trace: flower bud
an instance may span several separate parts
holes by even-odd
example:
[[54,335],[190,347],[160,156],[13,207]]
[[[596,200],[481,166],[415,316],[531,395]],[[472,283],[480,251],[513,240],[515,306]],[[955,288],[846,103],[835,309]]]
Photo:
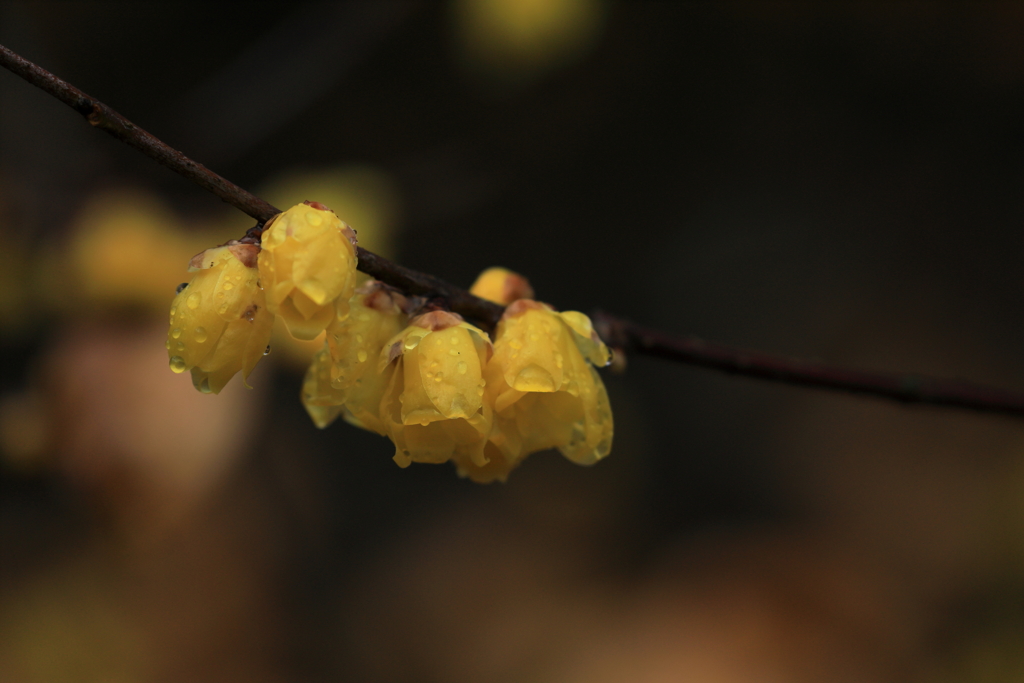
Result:
[[469,291],[476,296],[501,305],[506,306],[519,299],[531,299],[535,296],[533,290],[526,278],[510,270],[499,267],[492,267],[482,272],[472,286]]
[[262,357],[269,342],[273,319],[266,306],[264,292],[260,287],[256,263],[258,246],[243,244],[234,244],[205,250],[192,259],[190,270],[197,272],[191,282],[179,291],[172,303],[167,344],[171,369],[178,374],[190,369],[195,387],[205,393],[218,393],[240,369],[245,380]]
[[483,400],[484,390],[483,369],[491,352],[491,343],[484,332],[466,323],[458,315],[441,311],[434,311],[414,318],[407,328],[393,338],[381,353],[380,364],[382,370],[394,364],[394,371],[381,402],[380,416],[396,448],[395,461],[404,468],[412,462],[441,463],[450,459],[465,460],[481,468],[488,463],[484,451],[491,426],[490,408]]
[[611,354],[593,331],[589,319],[579,312],[557,313],[547,305],[524,299],[509,305],[496,330],[494,354],[485,371],[488,399],[494,403],[494,422],[490,440],[513,466],[530,453],[556,447],[569,459],[580,464],[591,464],[607,455],[611,446],[613,423],[608,397],[599,375],[588,363],[606,364]]
[[275,216],[264,229],[258,263],[261,282],[267,294],[267,304],[271,312],[282,317],[292,335],[299,339],[312,340],[337,317],[344,318],[348,313],[348,299],[352,296],[356,281],[355,233],[331,211],[318,203],[305,202]]

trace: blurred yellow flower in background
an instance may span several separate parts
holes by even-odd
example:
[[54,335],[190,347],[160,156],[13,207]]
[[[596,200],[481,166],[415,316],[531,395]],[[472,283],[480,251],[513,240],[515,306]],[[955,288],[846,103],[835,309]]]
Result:
[[72,223],[66,251],[53,255],[66,261],[66,265],[54,263],[53,271],[44,267],[38,282],[44,296],[58,310],[66,306],[164,308],[175,287],[182,281],[182,267],[191,257],[221,235],[185,233],[181,222],[160,199],[149,193],[137,190],[119,189],[96,194],[85,203]]
[[357,233],[360,246],[390,259],[393,255],[400,209],[399,194],[394,182],[385,171],[369,166],[354,165],[330,167],[309,170],[293,169],[276,176],[262,186],[257,194],[277,207],[292,206],[306,200],[315,200],[329,207]]
[[550,69],[570,63],[582,57],[594,46],[602,30],[606,13],[606,3],[601,0],[456,0],[454,4],[456,26],[463,58],[468,68],[507,81],[526,81]]

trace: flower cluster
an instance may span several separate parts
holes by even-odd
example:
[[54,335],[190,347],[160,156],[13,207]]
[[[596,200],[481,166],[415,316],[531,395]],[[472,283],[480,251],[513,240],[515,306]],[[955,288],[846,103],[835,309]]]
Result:
[[594,366],[606,366],[611,356],[583,313],[561,312],[526,297],[533,294],[525,278],[503,269],[490,269],[481,275],[470,292],[508,307],[492,336],[453,313],[437,309],[410,316],[408,300],[381,282],[371,281],[360,287],[350,301],[351,315],[328,326],[326,342],[307,372],[301,398],[316,425],[324,427],[341,414],[351,423],[389,437],[395,445],[396,464],[453,462],[459,474],[480,482],[503,480],[530,453],[555,447],[578,464],[592,464],[610,452],[613,424],[608,396]]
[[196,273],[191,282],[181,286],[171,306],[167,347],[172,372],[181,373],[190,370],[195,387],[205,393],[218,393],[239,370],[246,379],[268,348],[274,317],[280,315],[295,337],[313,339],[336,318],[348,316],[348,301],[355,287],[356,256],[353,231],[326,207],[308,201],[278,215],[264,227],[262,246],[234,241],[223,246],[205,250],[191,259],[189,270]]
[[470,292],[507,308],[491,336],[454,313],[406,297],[388,285],[370,279],[356,289],[354,233],[325,207],[309,202],[278,215],[263,232],[262,245],[234,243],[206,251],[192,259],[196,276],[173,300],[168,347],[174,372],[190,370],[198,390],[217,393],[239,369],[246,378],[263,353],[274,316],[280,316],[296,338],[311,339],[325,331],[324,347],[313,358],[302,385],[301,400],[317,427],[324,428],[340,416],[353,425],[387,436],[394,443],[396,464],[453,462],[459,474],[478,482],[504,481],[529,453],[555,448],[574,463],[591,464],[609,454],[614,426],[607,393],[595,368],[607,365],[611,355],[584,314],[558,311],[535,300],[528,281],[513,272],[493,267],[480,276]]

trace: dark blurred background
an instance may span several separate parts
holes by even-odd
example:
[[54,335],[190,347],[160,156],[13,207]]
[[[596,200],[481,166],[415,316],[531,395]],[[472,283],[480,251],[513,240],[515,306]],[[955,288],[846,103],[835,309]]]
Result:
[[[533,455],[504,485],[472,485],[447,466],[395,467],[389,442],[340,423],[318,432],[296,398],[312,348],[278,335],[247,392],[236,378],[220,396],[202,396],[165,366],[166,310],[191,253],[241,234],[252,221],[86,123],[74,112],[4,71],[0,96],[0,681],[726,681],[1018,681],[1024,678],[1024,428],[1012,420],[771,385],[636,356],[622,375],[605,374],[618,427],[612,457],[588,469],[550,453]],[[187,154],[284,208],[305,199],[323,201],[359,230],[363,245],[465,286],[486,266],[503,265],[529,276],[540,298],[564,309],[605,309],[647,324],[733,344],[873,369],[915,371],[1024,389],[1024,154],[1024,12],[1018,4],[663,3],[586,0],[451,0],[447,2],[277,3],[1,3],[0,42],[66,79]]]

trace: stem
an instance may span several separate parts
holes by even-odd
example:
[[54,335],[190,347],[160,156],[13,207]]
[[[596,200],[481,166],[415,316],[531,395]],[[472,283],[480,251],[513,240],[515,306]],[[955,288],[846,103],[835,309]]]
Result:
[[[874,373],[825,365],[820,363],[737,349],[687,336],[680,336],[650,329],[599,311],[594,317],[596,330],[611,346],[674,361],[777,382],[864,394],[900,401],[1024,417],[1024,394],[963,382],[903,374]],[[186,177],[258,221],[259,225],[251,233],[258,235],[263,224],[280,210],[209,170],[135,125],[112,109],[0,44],[0,65],[62,101],[87,118],[90,123],[137,149],[161,164]],[[408,269],[357,246],[360,270],[409,294],[442,297],[451,309],[492,329],[501,317],[503,307],[475,296],[434,276]]]
[[598,311],[594,316],[595,328],[611,346],[687,364],[711,368],[734,374],[799,386],[805,386],[870,395],[902,402],[941,406],[1024,417],[1024,394],[961,381],[929,377],[915,374],[896,374],[865,371],[828,365],[818,362],[741,349],[703,340],[694,336],[675,335],[644,327]]
[[[111,108],[0,44],[0,64],[69,106],[87,118],[89,123],[135,148],[164,166],[182,175],[258,221],[260,226],[280,210],[189,158],[125,118]],[[502,306],[477,298],[464,290],[433,276],[408,269],[357,246],[359,269],[373,277],[412,294],[443,297],[451,309],[490,328],[497,324],[503,310]]]
[[262,223],[280,211],[276,208],[192,160],[125,118],[104,104],[0,44],[0,64],[4,67],[63,102],[85,117],[92,126],[97,127],[140,151],[164,166],[182,175]]
[[496,326],[504,310],[502,306],[475,296],[469,292],[432,275],[416,271],[394,263],[361,247],[357,247],[358,267],[361,271],[409,294],[443,298],[449,309],[458,313],[464,317],[481,323],[490,330]]

